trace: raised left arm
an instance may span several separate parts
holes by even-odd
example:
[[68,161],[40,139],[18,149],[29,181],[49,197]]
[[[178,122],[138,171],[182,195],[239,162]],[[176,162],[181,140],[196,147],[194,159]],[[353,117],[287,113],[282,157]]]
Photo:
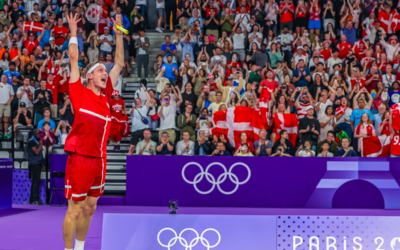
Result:
[[112,19],[114,25],[113,29],[115,34],[116,46],[116,51],[114,65],[109,75],[110,78],[112,83],[113,87],[117,84],[118,77],[124,65],[124,54],[123,37],[123,33],[119,30],[116,27],[117,24],[121,25],[121,15],[116,14],[116,20]]

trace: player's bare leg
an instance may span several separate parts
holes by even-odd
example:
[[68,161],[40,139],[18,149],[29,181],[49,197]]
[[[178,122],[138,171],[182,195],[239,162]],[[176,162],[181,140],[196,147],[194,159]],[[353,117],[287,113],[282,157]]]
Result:
[[74,237],[78,220],[81,215],[82,211],[82,207],[83,201],[76,202],[71,199],[69,200],[68,201],[68,209],[66,213],[63,225],[63,237],[64,239],[65,249],[73,249],[73,245]]
[[87,196],[81,207],[82,211],[77,221],[76,228],[76,240],[79,241],[85,241],[86,236],[92,219],[93,215],[95,212],[97,206],[97,202],[99,198],[100,197],[93,197]]

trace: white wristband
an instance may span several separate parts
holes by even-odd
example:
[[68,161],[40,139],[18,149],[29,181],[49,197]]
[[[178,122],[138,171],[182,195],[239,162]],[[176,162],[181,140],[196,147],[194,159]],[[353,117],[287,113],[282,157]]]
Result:
[[69,45],[74,44],[78,45],[78,42],[76,37],[71,37],[69,40]]

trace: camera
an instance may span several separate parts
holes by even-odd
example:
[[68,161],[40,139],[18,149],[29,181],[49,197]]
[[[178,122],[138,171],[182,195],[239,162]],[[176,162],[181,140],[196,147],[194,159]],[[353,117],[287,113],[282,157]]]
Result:
[[209,95],[209,93],[208,92],[204,92],[204,96],[207,98]]
[[169,209],[171,209],[173,210],[168,213],[170,214],[176,214],[176,210],[178,209],[178,200],[170,200],[169,203]]
[[206,115],[204,114],[203,113],[200,117],[200,119],[206,119]]

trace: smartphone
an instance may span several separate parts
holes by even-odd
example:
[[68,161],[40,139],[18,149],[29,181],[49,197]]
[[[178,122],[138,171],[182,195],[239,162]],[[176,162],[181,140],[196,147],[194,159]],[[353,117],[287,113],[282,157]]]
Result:
[[339,71],[335,71],[335,75],[339,75]]
[[303,90],[304,88],[303,87],[299,87],[299,90]]
[[62,121],[63,124],[66,124],[66,121]]
[[165,102],[168,103],[169,102],[169,98],[165,98]]
[[136,106],[137,104],[137,100],[134,100],[133,102]]
[[204,114],[202,114],[200,118],[201,119],[206,119],[206,115]]

